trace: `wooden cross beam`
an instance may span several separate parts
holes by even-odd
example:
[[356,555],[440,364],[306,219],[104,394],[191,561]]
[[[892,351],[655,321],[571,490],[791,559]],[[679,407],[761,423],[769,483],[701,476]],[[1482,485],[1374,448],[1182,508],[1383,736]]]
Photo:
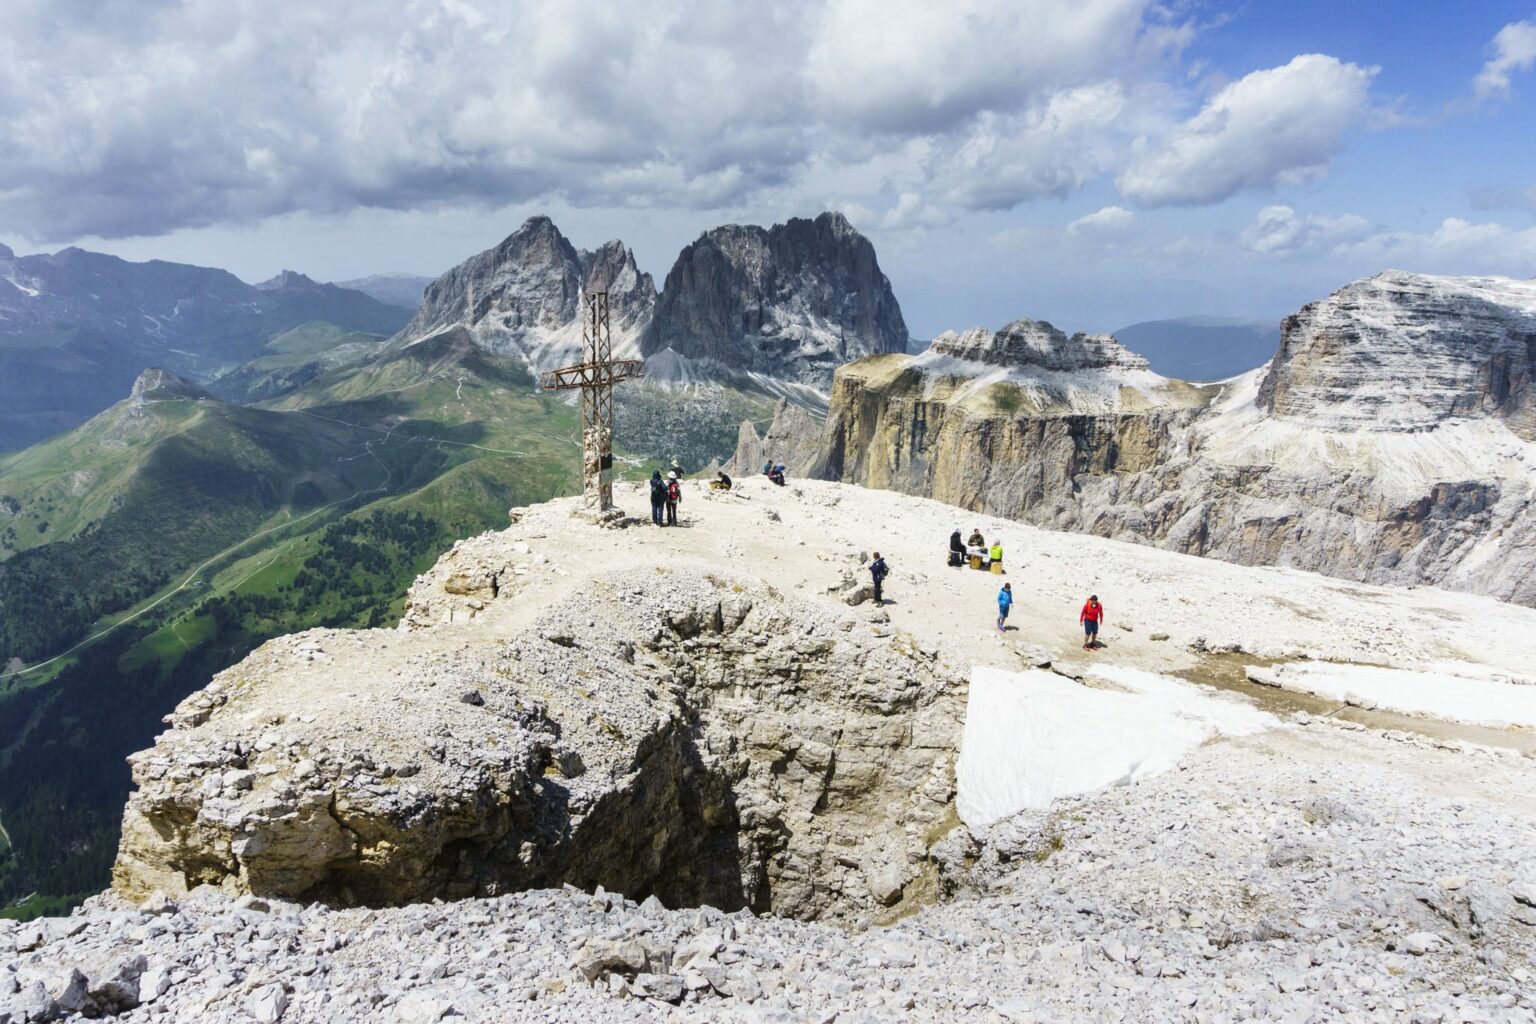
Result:
[[613,385],[643,376],[643,360],[612,360],[608,295],[603,290],[586,293],[583,326],[584,362],[541,373],[541,388],[548,390],[581,390],[583,445],[583,498],[588,508],[601,513],[613,509],[612,492]]

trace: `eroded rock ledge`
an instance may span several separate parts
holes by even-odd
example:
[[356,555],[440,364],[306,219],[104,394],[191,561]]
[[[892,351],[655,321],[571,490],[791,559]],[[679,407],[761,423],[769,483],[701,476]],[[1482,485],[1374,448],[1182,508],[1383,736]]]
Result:
[[[877,625],[750,584],[658,570],[620,575],[526,617],[527,625],[503,633],[484,619],[408,633],[315,631],[271,642],[179,705],[155,746],[131,759],[137,789],[127,807],[114,885],[128,897],[184,892],[205,882],[233,892],[346,905],[385,905],[571,884],[681,905],[705,904],[806,918],[875,912],[923,897],[935,884],[928,850],[953,828],[954,764],[966,698],[962,675],[936,655]],[[455,606],[516,597],[476,555],[493,542],[463,544],[413,590],[411,615],[420,621],[436,596]]]

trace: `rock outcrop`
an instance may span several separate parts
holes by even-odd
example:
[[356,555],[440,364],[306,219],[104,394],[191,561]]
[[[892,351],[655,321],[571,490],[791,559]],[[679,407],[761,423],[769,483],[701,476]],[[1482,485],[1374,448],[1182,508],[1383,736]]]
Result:
[[654,319],[641,344],[647,358],[668,352],[735,374],[758,374],[826,388],[837,365],[865,355],[906,351],[908,332],[888,280],[880,270],[873,246],[839,213],[824,213],[812,220],[795,218],[769,229],[731,224],[710,230],[684,249],[667,276]]
[[1021,318],[1006,325],[995,333],[977,327],[961,333],[946,332],[933,340],[931,347],[935,353],[986,364],[1014,368],[1031,366],[1051,370],[1073,370],[1115,367],[1138,370],[1147,368],[1147,360],[1125,349],[1112,335],[1076,333],[1070,337],[1047,322]]
[[1536,441],[1536,283],[1496,278],[1441,278],[1392,271],[1353,283],[1285,319],[1280,350],[1260,387],[1257,403],[1274,415],[1340,430],[1419,431],[1435,428],[1454,418],[1487,416],[1503,421],[1518,437]]
[[1045,325],[1021,320],[999,332],[946,335],[922,355],[868,358],[841,369],[834,384],[820,470],[827,478],[898,490],[1051,527],[1146,543],[1248,564],[1283,565],[1376,583],[1441,585],[1536,605],[1536,537],[1528,513],[1536,491],[1531,375],[1536,362],[1536,284],[1506,280],[1439,278],[1389,273],[1347,287],[1285,320],[1280,352],[1271,365],[1224,384],[1196,386],[1159,377],[1107,338],[1067,337]]
[[130,400],[134,406],[157,401],[200,401],[210,399],[210,395],[187,380],[162,369],[151,368],[145,370],[133,383],[130,393]]
[[954,763],[963,711],[964,682],[954,670],[901,637],[876,641],[866,627],[753,583],[643,572],[619,575],[533,616],[516,632],[471,631],[434,645],[428,626],[463,621],[485,606],[519,601],[518,556],[505,537],[491,535],[459,546],[413,588],[406,619],[414,633],[315,631],[270,643],[179,705],[155,747],[131,759],[137,788],[126,811],[114,886],[130,897],[214,885],[231,892],[342,904],[384,905],[570,884],[659,897],[668,906],[746,907],[800,918],[881,912],[917,890],[929,847],[953,826]]
[[609,292],[611,326],[615,356],[636,355],[638,334],[651,319],[656,299],[653,280],[636,266],[632,252],[619,241],[610,241],[594,252],[576,249],[546,216],[532,217],[499,245],[468,259],[427,286],[416,318],[402,331],[401,340],[414,341],[458,326],[468,329],[482,347],[497,354],[518,356],[540,370],[578,359],[581,339],[582,295],[589,290]]
[[736,450],[726,467],[728,472],[739,475],[761,473],[763,465],[769,460],[785,465],[788,477],[818,476],[822,462],[821,438],[823,425],[801,408],[781,399],[775,406],[772,420],[765,434],[760,436],[751,420],[741,423]]

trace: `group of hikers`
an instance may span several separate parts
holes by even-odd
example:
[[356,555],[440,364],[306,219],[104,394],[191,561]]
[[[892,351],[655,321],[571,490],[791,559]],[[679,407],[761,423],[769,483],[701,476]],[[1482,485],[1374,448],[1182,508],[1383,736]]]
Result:
[[[650,481],[650,499],[653,524],[657,526],[677,526],[677,508],[682,496],[682,480],[683,472],[678,460],[674,458],[665,479],[660,470],[653,471]],[[734,482],[724,469],[718,469],[714,479],[709,482],[710,489],[730,491]]]
[[[969,566],[1003,575],[1003,547],[1000,538],[994,537],[989,545],[978,527],[965,540],[957,527],[950,536],[947,552],[947,565],[953,567]],[[677,526],[677,506],[681,500],[682,468],[675,458],[664,479],[660,470],[654,471],[650,481],[650,492],[653,523],[658,526]],[[1105,616],[1104,608],[1096,594],[1090,596],[1080,611],[1079,622],[1084,631],[1084,650],[1094,650],[1099,646],[1098,633]],[[891,571],[879,552],[875,552],[869,566],[875,604],[884,605],[883,586]],[[1013,603],[1011,584],[1004,582],[997,596],[998,613],[996,624],[998,631],[1006,631],[1006,622]],[[763,475],[779,486],[784,486],[784,465],[770,460],[763,466]],[[712,489],[731,490],[733,480],[721,469],[710,483]]]
[[[969,564],[974,568],[983,568],[997,574],[1003,574],[1003,549],[1000,538],[995,538],[989,546],[979,528],[974,529],[970,537],[962,541],[962,531],[957,528],[951,535],[947,552],[947,566],[960,567]],[[1084,650],[1095,650],[1099,646],[1098,633],[1105,616],[1104,607],[1095,593],[1089,597],[1080,611],[1079,622],[1084,631]],[[883,584],[890,571],[883,557],[876,551],[869,565],[875,603],[883,604]],[[1006,631],[1006,622],[1014,600],[1010,583],[1004,582],[997,596],[998,613],[996,625],[999,632]]]
[[653,524],[657,526],[677,526],[677,508],[682,496],[682,468],[675,457],[664,480],[660,470],[654,471],[650,481],[650,500]]
[[948,550],[948,565],[952,567],[962,567],[967,564],[974,568],[985,569],[997,574],[1002,574],[1003,550],[1000,539],[994,538],[992,545],[988,545],[979,528],[975,528],[968,540],[962,541],[961,532],[958,528],[951,534]]

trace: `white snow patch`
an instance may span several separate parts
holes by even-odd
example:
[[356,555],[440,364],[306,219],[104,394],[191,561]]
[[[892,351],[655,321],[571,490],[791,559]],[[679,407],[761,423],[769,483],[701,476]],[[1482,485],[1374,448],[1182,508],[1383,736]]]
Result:
[[1524,682],[1525,676],[1497,674],[1473,665],[1464,673],[1451,663],[1442,663],[1428,670],[1418,670],[1321,662],[1284,663],[1265,669],[1250,667],[1247,674],[1255,681],[1365,707],[1493,727],[1536,727],[1536,686]]
[[39,295],[39,290],[21,283],[15,276],[7,275],[5,279],[19,290],[31,297],[35,297]]
[[1279,721],[1247,702],[1174,677],[1118,666],[1096,667],[1090,675],[1119,689],[1092,688],[1047,671],[1010,672],[978,665],[972,670],[966,718],[957,770],[957,811],[971,829],[983,828],[1023,810],[1047,808],[1057,798],[1100,790],[1174,768],[1190,750],[1219,735],[1244,736],[1275,727]]

